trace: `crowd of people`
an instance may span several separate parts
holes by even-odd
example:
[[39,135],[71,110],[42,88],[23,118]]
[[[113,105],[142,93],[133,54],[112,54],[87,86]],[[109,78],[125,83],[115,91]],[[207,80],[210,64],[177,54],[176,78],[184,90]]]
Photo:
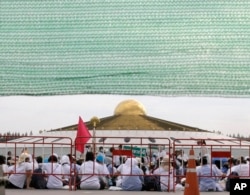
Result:
[[[83,159],[76,159],[72,154],[67,154],[59,156],[55,153],[51,154],[46,161],[42,156],[33,157],[25,147],[19,156],[13,157],[9,151],[7,157],[4,155],[0,155],[0,165],[2,165],[4,175],[6,182],[6,188],[17,189],[65,189],[94,190],[110,189],[111,190],[138,191],[172,191],[185,189],[185,179],[188,166],[188,156],[181,150],[177,150],[170,154],[162,147],[158,152],[148,156],[140,157],[112,155],[113,147],[109,148],[107,152],[103,147],[99,147],[99,151],[95,153],[90,149],[86,152]],[[241,178],[250,178],[249,163],[249,157],[229,158],[221,167],[212,161],[208,151],[203,148],[196,162],[196,169],[200,191],[224,191],[229,190],[230,178],[234,177]],[[122,146],[116,149],[122,149]]]

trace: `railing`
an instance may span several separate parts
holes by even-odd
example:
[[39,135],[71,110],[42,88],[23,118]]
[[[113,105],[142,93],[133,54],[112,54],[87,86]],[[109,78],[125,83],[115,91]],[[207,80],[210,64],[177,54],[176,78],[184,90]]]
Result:
[[[155,164],[156,168],[160,166],[160,159],[162,150],[165,154],[164,155],[169,157],[170,161],[169,165],[173,165],[175,169],[176,151],[182,151],[182,155],[187,153],[187,158],[190,149],[194,149],[197,159],[202,157],[198,154],[202,153],[202,149],[206,148],[209,152],[212,164],[214,159],[219,159],[219,165],[222,166],[222,159],[228,159],[232,156],[250,156],[250,140],[228,139],[209,139],[205,140],[206,144],[200,145],[196,144],[203,138],[197,139],[173,139],[157,137],[135,137],[131,138],[127,137],[96,137],[96,142],[86,143],[84,147],[86,151],[82,154],[75,150],[74,142],[69,137],[43,136],[25,136],[27,137],[22,137],[9,141],[9,137],[5,139],[4,138],[0,144],[1,152],[7,154],[8,150],[12,152],[13,156],[19,156],[25,147],[33,157],[41,156],[46,159],[55,152],[59,157],[66,154],[74,155],[82,159],[88,150],[96,154],[100,152],[98,148],[103,147],[104,149],[103,153],[106,155],[110,155],[112,165],[115,166],[114,161],[114,156],[135,157],[140,161],[143,158],[147,159],[147,167],[151,164],[154,157],[158,158],[157,164]],[[155,175],[158,176],[163,176],[168,177],[168,183],[162,183],[162,185],[168,186],[167,191],[170,191],[171,171],[169,167],[168,173],[164,175]],[[174,170],[172,180],[173,183],[180,180],[181,178],[185,177],[185,173],[181,174],[177,174]],[[69,189],[75,191],[78,184],[76,180],[72,180]],[[78,174],[73,170],[68,176],[71,177]],[[122,176],[137,176],[132,174],[125,174]],[[114,148],[112,152],[109,151],[110,148]],[[119,146],[122,142],[122,146],[120,149]],[[52,170],[51,175],[55,175]],[[80,173],[80,177],[84,175]],[[76,138],[75,143],[79,138]],[[112,173],[110,176],[114,176]]]

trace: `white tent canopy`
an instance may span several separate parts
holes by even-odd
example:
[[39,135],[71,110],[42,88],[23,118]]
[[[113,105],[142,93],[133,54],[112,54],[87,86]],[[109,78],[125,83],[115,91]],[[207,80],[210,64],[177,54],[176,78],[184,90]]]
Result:
[[[125,145],[129,145],[133,147],[148,147],[149,145],[154,146],[160,146],[180,148],[188,148],[192,147],[197,148],[197,140],[202,139],[206,140],[207,146],[211,148],[215,148],[223,150],[238,149],[242,149],[249,150],[250,146],[250,142],[246,141],[238,140],[222,135],[214,133],[208,132],[201,132],[179,131],[161,131],[153,130],[155,131],[143,130],[96,130],[96,137],[95,142],[96,148],[103,146],[107,148],[111,146],[117,147],[119,144]],[[74,152],[74,143],[76,136],[76,131],[48,131],[41,134],[37,136],[30,136],[24,137],[10,141],[6,143],[1,143],[1,148],[7,148],[11,149],[17,148],[19,152],[23,147],[27,147],[34,151],[43,152],[44,148],[48,153],[52,153],[47,150],[51,150],[60,151],[65,150],[68,152],[70,152],[71,147]],[[90,145],[94,143],[94,138],[90,138],[87,144]],[[94,131],[90,131],[91,136]]]

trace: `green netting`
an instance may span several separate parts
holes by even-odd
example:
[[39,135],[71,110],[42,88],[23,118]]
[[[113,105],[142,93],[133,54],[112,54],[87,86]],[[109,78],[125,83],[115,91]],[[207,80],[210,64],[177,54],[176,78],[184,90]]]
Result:
[[231,97],[250,97],[250,0],[244,0],[90,0],[0,0],[0,95],[53,95],[76,94],[126,94],[174,96],[208,96]]

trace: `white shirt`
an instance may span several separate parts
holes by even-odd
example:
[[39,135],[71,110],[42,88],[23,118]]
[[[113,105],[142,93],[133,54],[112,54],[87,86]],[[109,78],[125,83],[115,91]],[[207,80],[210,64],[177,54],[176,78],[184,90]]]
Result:
[[157,155],[157,159],[160,159],[168,156],[167,152],[165,151],[167,150],[162,150],[160,151],[159,151]]
[[121,156],[115,155],[113,157],[113,162],[115,166],[119,166],[122,162],[119,161],[121,160],[120,157]]
[[71,169],[69,157],[67,155],[63,155],[61,159],[62,172],[65,180],[69,181],[71,172]]
[[231,172],[237,172],[240,178],[243,179],[248,179],[250,178],[249,173],[249,164],[240,164],[235,166],[234,165],[231,169]]
[[48,174],[47,187],[49,189],[61,189],[63,187],[62,176],[63,172],[62,171],[62,166],[59,164],[55,162],[53,163],[44,163],[42,167],[46,174]]
[[102,170],[102,171],[105,175],[109,175],[110,174],[106,164],[102,164],[98,163],[100,166]]
[[16,165],[17,166],[12,166],[12,168],[8,170],[15,172],[11,174],[8,179],[10,183],[11,182],[14,185],[20,188],[23,188],[26,180],[26,172],[28,171],[32,171],[33,167],[32,168],[32,163],[27,162],[23,162]]
[[71,173],[71,169],[70,164],[62,164],[61,167],[62,165],[62,170],[63,176],[65,180],[70,181],[68,180],[72,177],[70,177]]
[[125,174],[126,170],[127,170],[125,164],[121,164],[118,168],[117,166],[116,172],[119,172],[120,173],[117,178],[116,185],[117,187],[121,187],[122,179],[123,178],[123,174]]
[[[130,190],[134,191],[134,190],[138,191],[138,186],[141,190],[141,186],[143,181],[139,181],[140,178],[142,179],[143,177],[139,177],[141,176],[139,175],[143,176],[143,172],[137,165],[138,161],[134,158],[128,158],[125,163],[126,164],[122,164],[117,168],[117,172],[119,172],[120,173],[118,177],[117,178],[116,185],[117,187],[121,187],[126,190],[126,188],[130,187]],[[133,175],[133,171],[136,172],[135,177],[131,177],[128,175]]]
[[157,168],[153,173],[155,175],[160,175],[161,189],[161,191],[167,191],[169,187],[170,192],[171,191],[175,190],[174,189],[174,184],[175,186],[174,182],[173,171],[175,170],[171,169],[170,170],[170,174],[168,170],[165,170],[161,167]]
[[100,189],[100,185],[99,178],[98,174],[101,175],[107,174],[104,171],[102,166],[96,162],[91,161],[87,161],[83,163],[82,164],[80,170],[81,183],[80,186],[81,189],[91,189],[96,190]]
[[207,164],[205,165],[200,166],[197,172],[198,179],[199,183],[199,190],[202,191],[214,190],[215,192],[218,188],[218,191],[222,191],[222,189],[219,189],[219,187],[216,176],[220,173],[216,172],[218,171],[215,167],[217,166],[213,165]]

